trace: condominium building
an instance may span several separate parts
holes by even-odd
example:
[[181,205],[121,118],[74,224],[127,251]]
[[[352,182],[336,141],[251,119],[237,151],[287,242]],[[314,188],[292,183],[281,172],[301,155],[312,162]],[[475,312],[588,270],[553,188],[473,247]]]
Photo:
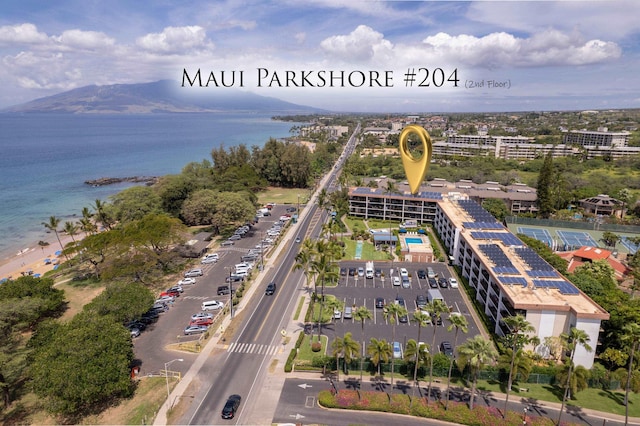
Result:
[[[459,182],[455,188],[449,188],[447,183],[441,180],[433,187],[413,195],[408,192],[394,193],[375,188],[351,188],[349,192],[349,209],[352,216],[402,222],[415,219],[418,223],[432,223],[453,263],[460,268],[462,276],[474,290],[475,296],[490,323],[491,331],[503,336],[509,332],[501,319],[521,313],[533,326],[541,344],[530,348],[545,358],[554,355],[553,339],[575,327],[586,332],[593,348],[597,344],[601,321],[609,319],[609,314],[551,267],[476,202],[459,190],[471,190],[472,182]],[[594,353],[579,347],[576,352],[575,363],[589,369],[593,365]],[[503,193],[502,189],[491,190],[493,183],[486,183],[482,188],[473,190]],[[524,188],[516,185],[515,190]]]
[[[590,345],[595,349],[602,321],[609,319],[609,314],[580,290],[568,281],[474,201],[454,196],[445,196],[437,203],[436,216],[433,224],[453,262],[459,267],[462,276],[474,290],[475,296],[491,324],[492,331],[499,335],[509,334],[509,330],[501,319],[521,313],[533,326],[541,344],[531,348],[544,357],[552,356],[554,339],[564,333],[568,333],[572,327],[585,331],[590,339]],[[574,361],[588,369],[593,365],[595,351],[590,352],[578,345]]]

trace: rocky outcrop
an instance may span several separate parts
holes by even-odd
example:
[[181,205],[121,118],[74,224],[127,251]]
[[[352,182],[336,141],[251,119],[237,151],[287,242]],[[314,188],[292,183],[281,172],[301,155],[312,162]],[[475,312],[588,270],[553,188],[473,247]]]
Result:
[[158,178],[157,177],[139,176],[135,176],[131,177],[104,177],[96,179],[90,180],[86,180],[85,183],[94,187],[116,184],[121,183],[144,183],[147,185],[151,185],[157,182]]

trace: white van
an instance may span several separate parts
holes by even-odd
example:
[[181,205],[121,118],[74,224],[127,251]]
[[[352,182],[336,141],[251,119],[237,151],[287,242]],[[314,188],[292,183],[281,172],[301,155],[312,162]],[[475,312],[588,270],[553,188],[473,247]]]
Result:
[[434,271],[431,267],[428,267],[427,270],[427,277],[430,278],[436,278],[436,275]]

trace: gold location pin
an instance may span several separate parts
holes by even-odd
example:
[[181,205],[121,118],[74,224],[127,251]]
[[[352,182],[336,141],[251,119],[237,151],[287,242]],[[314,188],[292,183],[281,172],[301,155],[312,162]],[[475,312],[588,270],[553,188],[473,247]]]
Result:
[[[431,139],[428,133],[423,127],[416,125],[409,125],[402,130],[399,139],[399,149],[407,179],[409,183],[410,190],[412,194],[416,194],[427,173],[431,159],[432,153],[432,144]],[[424,152],[421,158],[417,159],[413,157],[408,148],[408,138],[410,133],[416,133],[422,142]]]

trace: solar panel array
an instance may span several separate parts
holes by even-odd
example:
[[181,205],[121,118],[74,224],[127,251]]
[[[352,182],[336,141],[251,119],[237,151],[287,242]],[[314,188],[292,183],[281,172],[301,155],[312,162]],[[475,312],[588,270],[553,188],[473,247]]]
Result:
[[501,266],[497,267],[492,268],[495,273],[499,274],[503,274],[520,275],[520,273],[517,268],[513,267]]
[[462,209],[463,209],[473,218],[475,222],[496,222],[495,217],[473,200],[458,200],[458,203]]
[[554,268],[545,261],[532,249],[528,247],[523,247],[521,248],[515,248],[515,252],[522,258],[524,262],[528,264],[531,269],[535,271],[554,271]]
[[554,288],[558,289],[561,294],[568,295],[576,295],[580,293],[578,289],[572,284],[567,281],[563,280],[533,280],[534,286],[542,288]]
[[463,222],[463,226],[467,229],[504,229],[503,225],[501,223],[497,222]]
[[471,236],[475,239],[481,240],[485,239],[498,240],[502,241],[505,245],[510,246],[519,246],[523,244],[519,239],[512,234],[508,232],[502,232],[480,231],[471,231]]
[[420,192],[415,195],[400,193],[390,193],[383,189],[378,188],[360,187],[356,187],[353,191],[354,194],[363,195],[375,195],[379,196],[392,195],[401,196],[424,199],[438,200],[442,200],[442,195],[440,192],[430,191],[426,191]]
[[559,276],[557,272],[553,270],[529,270],[525,272],[530,276],[536,278],[552,278],[557,277]]
[[498,267],[503,267],[514,268],[514,267],[510,260],[499,246],[495,244],[486,244],[482,245],[479,245],[480,250]]
[[518,284],[524,286],[522,287],[527,287],[527,282],[525,278],[520,276],[520,277],[507,276],[498,277],[502,284]]

